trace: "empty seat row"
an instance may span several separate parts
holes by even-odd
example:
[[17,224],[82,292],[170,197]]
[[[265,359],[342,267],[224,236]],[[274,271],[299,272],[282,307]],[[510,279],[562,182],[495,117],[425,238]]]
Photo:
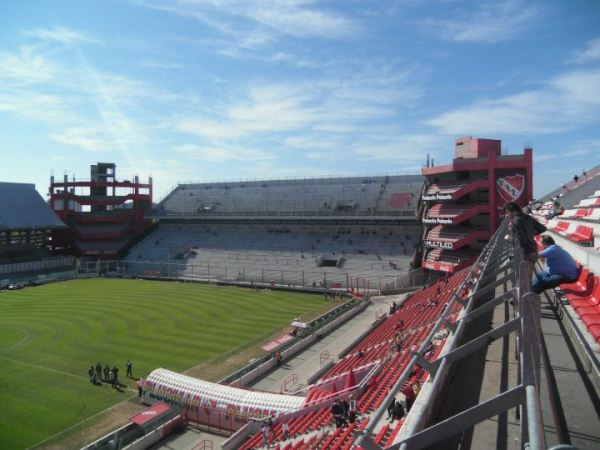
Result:
[[560,234],[568,239],[581,245],[590,246],[594,244],[594,229],[590,226],[579,224],[573,224],[566,221],[560,221],[554,226],[548,227],[553,231]]
[[567,283],[560,285],[560,289],[568,302],[573,308],[581,319],[596,342],[600,343],[600,283],[599,278],[592,273],[586,268],[582,268],[578,279],[572,283]]

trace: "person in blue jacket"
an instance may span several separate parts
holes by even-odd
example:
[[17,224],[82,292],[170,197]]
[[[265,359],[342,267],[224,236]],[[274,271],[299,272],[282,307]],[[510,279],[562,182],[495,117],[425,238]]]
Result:
[[548,269],[537,274],[534,280],[532,288],[535,293],[539,294],[545,290],[559,286],[561,284],[576,281],[579,275],[579,271],[575,261],[571,255],[561,247],[555,243],[554,239],[548,235],[543,235],[541,242],[544,249],[539,254],[540,258],[544,258]]

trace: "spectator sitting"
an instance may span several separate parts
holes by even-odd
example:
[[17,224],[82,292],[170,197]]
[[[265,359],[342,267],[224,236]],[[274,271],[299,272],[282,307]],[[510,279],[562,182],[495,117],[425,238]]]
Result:
[[393,421],[394,410],[396,402],[396,398],[394,397],[393,397],[387,407],[388,417],[387,416],[386,420],[392,419]]
[[402,419],[406,414],[404,408],[400,402],[396,400],[394,407],[392,416],[391,421],[398,420]]
[[564,212],[564,208],[559,202],[555,201],[553,204],[552,211],[548,214],[547,219],[552,219],[557,216],[562,215]]
[[539,294],[547,289],[556,287],[563,283],[572,282],[578,278],[578,269],[575,260],[561,247],[555,244],[554,238],[545,234],[542,238],[542,243],[544,250],[540,252],[540,257],[545,258],[548,269],[537,274],[534,280],[532,289],[535,293]]

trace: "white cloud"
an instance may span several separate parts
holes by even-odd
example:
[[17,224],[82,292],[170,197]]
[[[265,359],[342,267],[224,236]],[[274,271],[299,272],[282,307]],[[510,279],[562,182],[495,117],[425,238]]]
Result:
[[19,86],[43,83],[57,78],[61,73],[60,68],[46,57],[38,53],[34,47],[24,46],[17,52],[4,52],[0,53],[0,83],[5,85],[8,83]]
[[99,43],[99,41],[88,36],[83,33],[63,27],[56,27],[49,29],[40,28],[27,30],[23,32],[24,35],[30,37],[43,40],[56,42],[62,44],[85,43],[90,43],[94,44]]
[[24,46],[17,51],[0,53],[0,111],[27,120],[36,122],[50,129],[48,137],[55,142],[93,152],[119,150],[130,160],[132,148],[138,148],[148,142],[150,123],[142,126],[138,120],[130,118],[131,111],[135,111],[137,116],[144,105],[151,101],[163,102],[176,97],[147,83],[117,74],[106,73],[97,70],[87,63],[82,55],[75,59],[65,56],[63,52],[53,52],[55,48]]
[[253,2],[249,2],[244,14],[248,17],[262,24],[275,29],[285,34],[289,34],[298,37],[320,37],[336,39],[350,37],[358,28],[356,23],[343,15],[306,6],[313,2],[301,1],[258,0]]
[[[558,159],[572,158],[587,157],[587,155],[597,155],[600,151],[600,140],[580,140],[560,147],[560,148],[552,150],[549,154],[547,149],[545,149],[543,154],[535,153],[534,156],[534,162],[538,163]],[[596,165],[593,161],[591,165]]]
[[426,122],[435,127],[442,133],[455,134],[515,134],[520,135],[557,133],[575,129],[586,124],[598,122],[600,114],[600,90],[596,87],[600,85],[600,70],[568,72],[549,81],[536,90],[526,91],[494,100],[485,100],[476,102],[471,105],[446,112]]
[[51,134],[50,137],[57,142],[67,145],[74,146],[87,151],[94,152],[98,152],[109,149],[110,146],[108,142],[102,137],[103,133],[96,129],[76,128],[69,128],[63,131]]
[[179,69],[184,67],[184,65],[179,63],[159,62],[146,59],[146,60],[141,61],[139,65],[142,67],[152,69],[164,69],[166,70]]
[[593,62],[600,61],[600,38],[589,40],[584,48],[575,52],[571,62],[580,63],[588,63]]
[[361,158],[408,163],[425,163],[426,153],[436,154],[448,144],[448,139],[442,136],[431,134],[402,134],[398,133],[385,135],[380,137],[372,136],[368,141],[360,142],[355,145],[354,153]]
[[74,101],[67,96],[51,94],[47,94],[26,89],[5,89],[4,92],[0,91],[0,111],[6,112],[28,120],[37,121],[58,126],[79,120],[79,116],[73,107]]
[[421,94],[421,88],[413,84],[408,73],[400,72],[391,75],[392,70],[385,69],[379,72],[365,69],[346,77],[341,76],[290,83],[266,84],[262,81],[250,84],[245,90],[235,93],[230,100],[208,112],[182,115],[172,123],[177,131],[193,134],[213,142],[229,142],[246,137],[269,137],[285,144],[285,140],[297,134],[306,135],[313,133],[317,138],[310,138],[313,142],[332,134],[355,135],[364,129],[368,130],[374,126],[369,122],[380,119],[391,120],[398,114],[397,105],[398,100],[412,101]]
[[478,7],[466,10],[461,10],[452,17],[443,19],[433,18],[426,19],[422,24],[426,31],[448,41],[480,43],[495,43],[512,40],[519,38],[534,24],[542,17],[543,10],[539,7],[522,0],[503,0],[501,1],[490,1],[478,3]]
[[187,145],[176,146],[172,148],[175,152],[180,153],[198,160],[213,162],[240,161],[256,161],[273,159],[274,155],[261,150],[244,147],[230,147],[222,146],[218,147],[212,146],[206,146],[194,144],[185,144]]
[[[139,5],[168,12],[202,22],[221,33],[237,37],[241,43],[256,45],[271,41],[271,34],[292,36],[302,38],[308,38],[315,37],[333,39],[340,39],[354,36],[360,29],[359,23],[343,14],[317,7],[314,0],[214,0],[209,2],[199,1],[184,1],[168,4],[162,1],[150,0],[138,0]],[[246,22],[239,23],[240,18]]]

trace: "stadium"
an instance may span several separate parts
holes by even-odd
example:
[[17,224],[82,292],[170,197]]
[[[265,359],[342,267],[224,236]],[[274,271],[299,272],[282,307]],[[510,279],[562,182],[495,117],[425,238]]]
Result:
[[[152,179],[119,179],[115,163],[92,164],[89,178],[51,177],[46,202],[32,184],[0,182],[0,418],[0,447],[7,449],[69,448],[86,449],[372,449],[597,448],[600,377],[600,248],[600,165],[589,167],[572,181],[533,200],[533,148],[507,155],[500,140],[466,137],[456,139],[445,164],[425,159],[420,174],[181,183],[155,204]],[[578,262],[578,278],[536,295],[530,284],[531,272],[542,267],[527,258],[514,235],[504,206],[512,201],[546,227],[546,232]]]

